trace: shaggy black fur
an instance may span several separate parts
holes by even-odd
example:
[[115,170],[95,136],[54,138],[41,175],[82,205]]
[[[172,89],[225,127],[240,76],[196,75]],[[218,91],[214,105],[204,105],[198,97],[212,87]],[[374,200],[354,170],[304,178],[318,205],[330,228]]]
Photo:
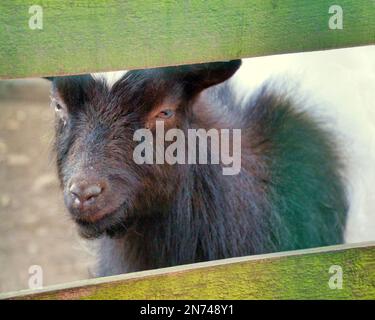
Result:
[[[347,208],[343,185],[339,174],[340,164],[331,137],[305,114],[295,111],[292,100],[274,94],[266,86],[241,109],[235,102],[235,96],[228,85],[214,86],[229,79],[241,65],[239,59],[235,61],[130,71],[111,88],[89,75],[53,78],[53,95],[59,102],[56,130],[56,148],[58,172],[68,207],[83,237],[100,239],[98,275],[107,275],[216,259],[333,244],[342,242]],[[175,116],[165,121],[166,128],[179,128],[185,131],[190,128],[242,128],[242,170],[237,176],[223,176],[221,165],[136,165],[132,157],[135,144],[133,134],[138,128],[153,127],[154,116],[165,105],[175,111]],[[106,181],[106,192],[91,211],[86,215],[73,208],[68,186],[72,181],[94,176]],[[103,217],[94,221],[89,218],[97,212],[103,213]]]

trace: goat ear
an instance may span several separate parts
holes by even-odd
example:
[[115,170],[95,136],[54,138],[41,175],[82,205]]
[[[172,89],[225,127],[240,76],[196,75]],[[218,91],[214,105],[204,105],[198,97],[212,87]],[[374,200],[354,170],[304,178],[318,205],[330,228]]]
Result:
[[220,83],[225,81],[231,77],[238,70],[241,65],[241,59],[228,61],[198,64],[180,67],[181,74],[183,83],[186,90],[188,94],[196,94],[209,87]]
[[76,75],[72,76],[61,76],[50,78],[46,78],[53,82],[53,87],[59,94],[62,99],[69,105],[75,105],[83,103],[86,98],[87,93],[89,85],[94,81],[91,75]]

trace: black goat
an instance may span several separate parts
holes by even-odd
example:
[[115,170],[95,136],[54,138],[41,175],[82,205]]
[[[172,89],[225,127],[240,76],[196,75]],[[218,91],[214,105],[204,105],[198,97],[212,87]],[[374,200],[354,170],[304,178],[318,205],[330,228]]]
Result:
[[[56,130],[56,147],[58,172],[66,204],[82,235],[87,238],[101,237],[98,272],[100,276],[231,257],[336,244],[342,242],[347,210],[346,196],[339,172],[341,166],[330,135],[306,114],[295,110],[291,99],[273,93],[266,86],[242,107],[236,104],[231,87],[223,82],[230,78],[240,66],[241,60],[234,61],[129,71],[111,87],[104,81],[90,75],[59,77],[53,78],[52,101],[57,113]],[[177,128],[187,135],[188,129],[241,129],[241,169],[238,174],[223,175],[224,163],[198,164],[140,164],[134,160],[134,150],[140,144],[133,139],[138,129],[147,128],[155,135],[157,120],[167,129]],[[212,157],[218,152],[207,145]]]

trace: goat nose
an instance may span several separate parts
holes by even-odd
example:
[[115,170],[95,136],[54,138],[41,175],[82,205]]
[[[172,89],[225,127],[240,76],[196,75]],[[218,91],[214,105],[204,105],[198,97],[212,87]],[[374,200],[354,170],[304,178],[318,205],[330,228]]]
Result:
[[103,184],[98,181],[97,182],[91,183],[83,182],[81,183],[77,182],[73,182],[70,187],[69,190],[74,199],[73,204],[80,207],[84,206],[85,207],[89,206],[95,202],[104,189],[102,185]]

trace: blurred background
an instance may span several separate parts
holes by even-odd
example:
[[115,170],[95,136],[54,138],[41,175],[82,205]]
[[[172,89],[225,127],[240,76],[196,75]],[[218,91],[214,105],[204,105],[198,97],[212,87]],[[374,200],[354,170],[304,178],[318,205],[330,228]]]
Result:
[[[54,118],[54,112],[49,106],[49,82],[42,79],[0,80],[0,292],[28,289],[29,266],[40,265],[43,269],[43,284],[48,285],[88,278],[94,258],[89,245],[78,237],[74,226],[65,210],[57,178],[52,150]],[[348,243],[375,240],[375,126],[375,46],[356,48],[293,54],[246,59],[232,81],[242,95],[249,95],[266,80],[271,78],[276,83],[281,83],[304,102],[301,107],[322,121],[336,136],[346,164],[346,175],[350,208],[346,239]]]
[[52,149],[54,120],[54,112],[49,106],[49,81],[41,79],[30,79],[26,80],[0,81],[0,292],[17,290],[28,288],[29,267],[33,265],[40,265],[43,269],[43,285],[58,283],[87,278],[91,256],[77,236],[74,225],[65,212],[56,174]]

